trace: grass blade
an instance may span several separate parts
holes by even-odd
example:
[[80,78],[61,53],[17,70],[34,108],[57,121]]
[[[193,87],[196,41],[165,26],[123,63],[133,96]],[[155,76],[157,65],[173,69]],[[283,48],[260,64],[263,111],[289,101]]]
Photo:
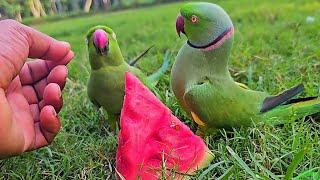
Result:
[[225,173],[218,178],[216,179],[219,180],[228,180],[228,178],[234,173],[232,171],[234,170],[234,166],[231,166]]
[[[299,174],[297,177],[293,178],[294,180],[307,179],[320,179],[320,167],[315,168],[311,169]],[[317,171],[317,172],[314,171],[318,170]]]
[[239,154],[237,154],[233,151],[231,147],[227,146],[226,147],[228,151],[234,158],[239,164],[240,166],[241,167],[249,174],[255,179],[257,179],[257,176],[247,165],[238,155]]
[[260,168],[260,170],[262,170],[270,177],[275,180],[279,180],[279,178],[274,174],[258,162],[255,158],[250,152],[248,148],[248,152],[250,157],[254,163],[254,164]]
[[304,156],[310,151],[311,147],[311,146],[312,145],[308,144],[304,146],[295,156],[288,168],[286,174],[284,178],[285,180],[289,180],[293,179],[293,174],[296,169],[301,161],[302,161]]
[[125,180],[125,179],[121,173],[119,172],[118,171],[115,167],[115,171],[117,176],[120,180]]
[[202,180],[205,176],[206,175],[216,167],[225,162],[226,161],[222,161],[211,165],[204,171],[203,171],[197,179]]

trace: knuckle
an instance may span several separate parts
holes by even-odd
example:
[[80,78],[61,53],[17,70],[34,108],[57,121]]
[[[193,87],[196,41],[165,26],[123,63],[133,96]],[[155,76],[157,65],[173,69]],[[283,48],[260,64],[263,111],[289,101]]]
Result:
[[1,20],[0,23],[1,29],[2,29],[6,32],[12,34],[10,35],[19,37],[23,36],[23,38],[26,38],[27,34],[28,35],[25,29],[25,26],[18,22],[18,21],[11,19],[4,19],[6,20]]
[[1,53],[0,55],[0,68],[1,66],[0,73],[0,87],[6,89],[9,85],[10,82],[13,78],[12,72],[11,71],[16,69],[17,68],[13,62],[8,60],[5,58],[1,58]]
[[12,19],[7,19],[0,21],[0,23],[1,25],[5,25],[11,27],[16,27],[20,25],[20,23]]

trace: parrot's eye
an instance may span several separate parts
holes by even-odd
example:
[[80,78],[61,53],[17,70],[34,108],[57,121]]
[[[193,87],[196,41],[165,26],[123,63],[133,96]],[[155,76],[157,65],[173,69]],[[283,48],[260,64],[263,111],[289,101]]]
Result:
[[195,24],[196,23],[198,23],[199,19],[196,15],[192,15],[190,19],[191,22]]

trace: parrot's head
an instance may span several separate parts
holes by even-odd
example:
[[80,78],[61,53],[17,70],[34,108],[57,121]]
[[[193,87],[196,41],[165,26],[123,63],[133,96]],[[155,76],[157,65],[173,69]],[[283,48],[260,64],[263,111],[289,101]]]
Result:
[[215,4],[209,3],[198,2],[194,3],[187,3],[180,9],[180,13],[177,18],[176,23],[176,29],[179,37],[181,33],[185,34],[188,39],[188,43],[191,47],[204,50],[210,50],[215,49],[221,46],[227,40],[232,39],[234,30],[232,22],[230,18],[226,12],[219,6]]
[[122,62],[123,58],[121,54],[121,52],[117,42],[116,35],[112,29],[108,27],[104,26],[96,26],[92,28],[91,28],[87,34],[86,40],[89,53],[89,57],[90,63],[92,68],[97,69],[105,65],[118,65]]

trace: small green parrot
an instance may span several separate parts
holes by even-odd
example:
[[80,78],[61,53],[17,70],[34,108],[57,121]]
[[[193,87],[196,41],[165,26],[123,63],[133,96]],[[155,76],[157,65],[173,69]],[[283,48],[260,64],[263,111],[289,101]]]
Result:
[[136,75],[147,87],[156,92],[155,86],[160,78],[169,67],[168,52],[167,50],[162,66],[153,74],[147,77],[137,68],[133,66],[150,48],[141,55],[135,60],[128,64],[122,55],[121,51],[117,42],[116,35],[111,28],[104,26],[95,26],[88,31],[86,39],[91,69],[90,76],[87,87],[87,92],[90,100],[99,107],[103,107],[104,112],[108,115],[107,121],[113,130],[116,128],[116,124],[121,111],[124,95],[124,82],[125,72],[129,71]]
[[206,134],[211,133],[220,128],[231,129],[232,127],[249,126],[253,122],[260,123],[281,124],[290,120],[304,117],[308,115],[312,115],[320,112],[320,99],[317,97],[312,97],[300,99],[292,99],[298,94],[303,91],[304,88],[302,84],[277,95],[272,96],[265,92],[254,91],[242,84],[235,82],[228,71],[228,62],[233,40],[234,28],[231,19],[223,9],[217,5],[209,3],[188,3],[182,7],[176,21],[176,29],[178,34],[182,33],[185,34],[188,40],[180,50],[173,65],[171,75],[171,84],[173,91],[179,102],[185,110],[194,120],[199,126],[200,133]]

